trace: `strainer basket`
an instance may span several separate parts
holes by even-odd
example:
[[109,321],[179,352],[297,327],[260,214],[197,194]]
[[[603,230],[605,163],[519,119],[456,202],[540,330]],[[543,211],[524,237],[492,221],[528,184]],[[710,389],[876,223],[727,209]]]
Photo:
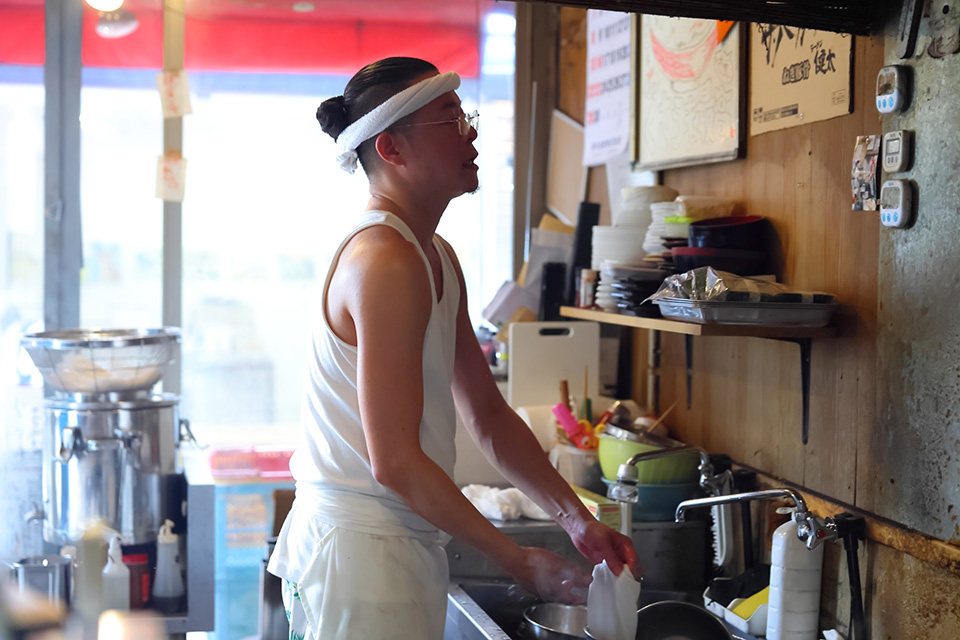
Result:
[[149,390],[160,380],[177,357],[177,347],[180,341],[180,330],[176,326],[150,329],[69,329],[27,334],[21,338],[21,343],[32,359],[48,385],[57,391],[73,394],[95,394]]

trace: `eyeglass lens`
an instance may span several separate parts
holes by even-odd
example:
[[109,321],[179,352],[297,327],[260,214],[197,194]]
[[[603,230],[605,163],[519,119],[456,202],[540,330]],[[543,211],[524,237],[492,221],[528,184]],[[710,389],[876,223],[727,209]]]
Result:
[[470,114],[462,114],[458,122],[460,134],[464,136],[468,135],[471,127],[477,131],[478,127],[479,112],[475,110]]

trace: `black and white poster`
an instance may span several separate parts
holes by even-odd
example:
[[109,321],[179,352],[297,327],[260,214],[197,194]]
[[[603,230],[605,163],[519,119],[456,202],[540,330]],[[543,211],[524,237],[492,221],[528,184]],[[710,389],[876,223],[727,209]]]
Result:
[[851,103],[852,35],[762,23],[751,23],[750,58],[750,136],[832,118],[850,113]]

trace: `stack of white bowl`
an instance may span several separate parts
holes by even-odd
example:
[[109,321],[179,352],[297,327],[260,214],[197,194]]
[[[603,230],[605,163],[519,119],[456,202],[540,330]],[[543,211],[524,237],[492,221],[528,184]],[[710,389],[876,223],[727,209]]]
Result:
[[683,212],[681,205],[675,201],[669,202],[657,202],[650,205],[652,219],[643,242],[643,248],[648,253],[659,254],[664,251],[663,237],[676,237],[669,234],[676,233],[674,229],[675,225],[666,222],[666,217],[681,216]]
[[594,226],[592,232],[591,267],[599,271],[604,260],[610,260],[627,263],[638,263],[642,261],[646,254],[643,248],[645,229],[641,227]]

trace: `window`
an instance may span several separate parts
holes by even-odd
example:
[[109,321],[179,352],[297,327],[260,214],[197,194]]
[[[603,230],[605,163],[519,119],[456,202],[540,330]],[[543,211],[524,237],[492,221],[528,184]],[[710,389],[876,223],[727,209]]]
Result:
[[17,524],[0,526],[0,560],[10,562],[23,556],[42,552],[40,527],[24,524],[24,515],[42,501],[39,484],[41,459],[40,377],[26,353],[18,348],[21,334],[41,330],[43,314],[44,221],[44,92],[42,68],[35,67],[0,65],[0,166],[0,475],[6,487],[0,498],[0,522]]
[[[239,50],[232,70],[229,50],[189,46],[187,60],[193,112],[184,118],[183,152],[188,168],[182,215],[182,291],[181,410],[203,442],[255,444],[295,441],[311,305],[315,302],[332,254],[365,205],[368,189],[362,171],[350,177],[336,166],[334,143],[317,125],[313,114],[322,100],[340,93],[350,76],[338,67],[356,69],[363,63],[339,61],[335,70],[306,73],[252,69]],[[156,161],[162,150],[162,116],[156,93],[156,69],[108,67],[125,59],[103,42],[85,33],[84,60],[100,65],[84,67],[81,100],[81,193],[83,265],[80,287],[80,325],[88,327],[159,326],[162,317],[163,249],[162,203],[155,197]],[[450,29],[436,29],[435,54],[467,69],[459,93],[467,110],[479,109],[483,117],[478,146],[481,169],[481,192],[454,200],[438,231],[456,248],[466,277],[472,320],[479,326],[483,307],[512,272],[513,37],[511,8],[478,0],[463,0],[476,23],[464,33],[475,35],[451,44]],[[159,24],[145,15],[140,22],[146,41],[155,43]],[[18,280],[18,286],[33,293],[38,317],[43,283]],[[222,71],[190,71],[191,50],[208,66]],[[157,56],[137,54],[133,64],[150,66]],[[414,36],[426,38],[432,31],[417,25]],[[371,51],[370,55],[407,54],[403,51]],[[473,42],[474,52],[465,51],[463,42]],[[42,216],[38,215],[36,232],[42,234]],[[42,108],[42,85],[35,85]],[[276,50],[263,56],[284,57]],[[43,149],[41,136],[33,148]]]

